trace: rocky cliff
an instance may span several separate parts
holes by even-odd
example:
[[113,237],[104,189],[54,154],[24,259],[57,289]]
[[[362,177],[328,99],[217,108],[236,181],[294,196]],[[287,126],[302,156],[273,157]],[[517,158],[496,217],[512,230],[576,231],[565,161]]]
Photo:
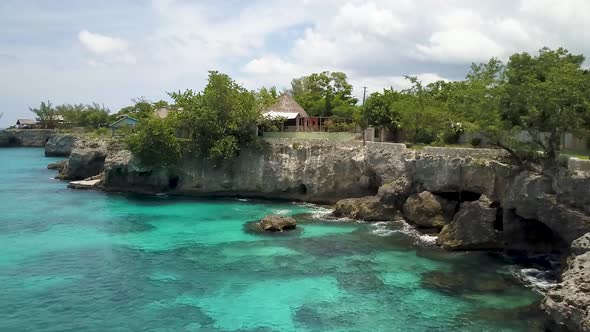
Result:
[[46,143],[52,134],[54,130],[44,129],[9,129],[5,130],[0,130],[0,147],[43,147]]
[[45,145],[45,156],[58,157],[66,157],[70,155],[74,147],[75,142],[78,138],[74,134],[56,133],[49,137]]

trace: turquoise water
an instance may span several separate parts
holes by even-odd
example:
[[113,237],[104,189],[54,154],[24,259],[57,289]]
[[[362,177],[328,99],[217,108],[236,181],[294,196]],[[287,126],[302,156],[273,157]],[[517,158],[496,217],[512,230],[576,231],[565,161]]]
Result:
[[[46,164],[58,159],[44,157],[41,149],[0,149],[0,331],[537,331],[541,329],[538,305],[539,295],[515,282],[507,269],[505,259],[487,254],[451,254],[416,244],[416,239],[399,231],[401,226],[324,222],[315,207],[288,203],[229,200],[194,200],[179,198],[133,196],[66,189],[65,183],[53,180],[54,172],[45,169]],[[297,215],[302,231],[274,236],[252,233],[244,224],[270,213]]]

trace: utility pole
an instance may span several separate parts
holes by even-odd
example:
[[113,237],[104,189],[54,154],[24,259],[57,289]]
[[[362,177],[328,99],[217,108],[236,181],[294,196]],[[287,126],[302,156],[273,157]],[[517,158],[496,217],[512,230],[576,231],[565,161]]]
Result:
[[364,113],[365,112],[364,107],[365,102],[366,98],[367,87],[365,85],[363,88],[363,97],[362,104],[363,110],[363,115],[365,122],[364,126],[363,127],[363,146],[367,145],[366,144],[366,129],[368,125],[368,121],[365,114]]

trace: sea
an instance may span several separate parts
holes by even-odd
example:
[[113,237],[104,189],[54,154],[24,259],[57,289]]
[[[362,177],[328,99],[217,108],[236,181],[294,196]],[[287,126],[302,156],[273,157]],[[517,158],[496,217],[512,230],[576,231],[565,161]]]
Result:
[[[45,158],[40,148],[0,148],[0,331],[302,331],[542,331],[543,316],[539,308],[544,280],[527,279],[521,272],[541,271],[535,266],[526,266],[498,253],[472,252],[449,253],[435,246],[434,237],[420,234],[403,222],[367,223],[331,218],[327,207],[292,202],[239,199],[200,199],[162,195],[144,196],[68,189],[65,182],[54,179],[55,171],[45,169],[46,165],[60,158]],[[289,233],[267,234],[257,232],[251,223],[269,214],[292,216],[298,220],[298,230]]]

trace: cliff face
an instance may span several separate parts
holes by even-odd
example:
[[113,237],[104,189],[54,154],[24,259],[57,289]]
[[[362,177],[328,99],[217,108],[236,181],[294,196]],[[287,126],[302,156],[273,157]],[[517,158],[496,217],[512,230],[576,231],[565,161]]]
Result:
[[5,130],[0,130],[0,147],[43,147],[46,143],[52,134],[54,130],[46,129],[9,129]]
[[70,155],[73,149],[75,143],[77,139],[77,137],[71,134],[65,134],[57,133],[50,136],[45,145],[45,156],[60,157],[66,157]]

